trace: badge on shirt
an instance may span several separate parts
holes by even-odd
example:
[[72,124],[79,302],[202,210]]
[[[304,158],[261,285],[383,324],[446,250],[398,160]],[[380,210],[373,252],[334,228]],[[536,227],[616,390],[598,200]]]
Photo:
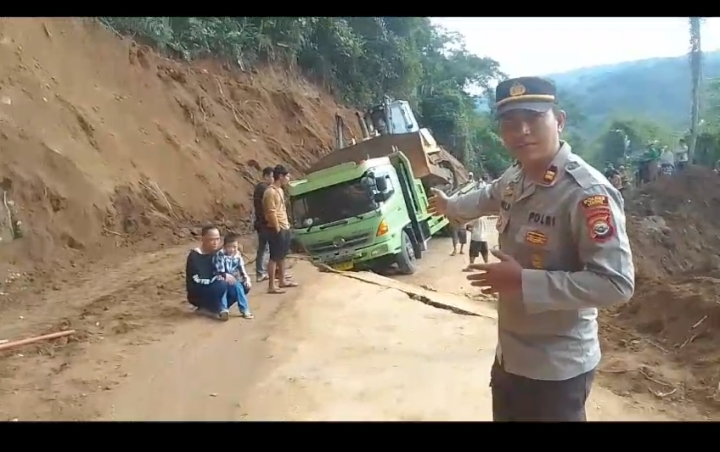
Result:
[[506,186],[504,190],[503,195],[505,197],[512,197],[514,193],[514,184],[511,180]]
[[552,184],[555,180],[557,176],[557,166],[553,165],[549,166],[551,167],[548,167],[543,177],[543,183],[547,184],[548,185]]
[[539,231],[531,230],[526,233],[525,238],[526,243],[537,246],[544,246],[548,240],[547,236],[543,233]]
[[544,267],[544,262],[543,258],[541,254],[533,254],[531,257],[531,264],[534,269],[543,269]]
[[587,197],[581,201],[581,203],[584,209],[592,209],[602,207],[609,207],[609,203],[608,196],[604,195],[593,195],[588,197]]
[[616,229],[613,227],[610,214],[605,215],[598,215],[588,219],[588,224],[591,240],[598,242],[604,242],[613,237]]
[[586,198],[581,201],[581,205],[585,215],[589,233],[591,240],[600,243],[604,242],[612,238],[615,234],[615,228],[613,224],[613,216],[611,208],[609,206],[609,198],[605,195],[594,195]]

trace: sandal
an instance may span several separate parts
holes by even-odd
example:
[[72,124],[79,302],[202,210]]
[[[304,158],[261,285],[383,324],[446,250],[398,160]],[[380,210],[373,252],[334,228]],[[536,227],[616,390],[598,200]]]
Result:
[[283,294],[286,292],[284,291],[276,288],[274,289],[268,289],[268,294]]
[[242,313],[241,316],[246,319],[254,319],[254,316],[251,312],[247,311]]
[[298,284],[292,281],[285,281],[285,283],[281,284],[280,285],[281,288],[289,288],[298,287]]

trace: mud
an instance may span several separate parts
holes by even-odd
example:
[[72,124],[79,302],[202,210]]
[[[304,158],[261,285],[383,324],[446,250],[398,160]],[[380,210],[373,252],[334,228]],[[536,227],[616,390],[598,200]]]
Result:
[[636,272],[636,292],[629,304],[601,313],[601,326],[606,354],[604,368],[611,388],[624,395],[644,393],[673,404],[693,404],[702,407],[709,416],[716,419],[720,417],[720,400],[718,394],[720,379],[720,297],[720,257],[720,178],[705,168],[691,167],[684,173],[650,184],[631,195],[627,202],[628,230],[633,248]]

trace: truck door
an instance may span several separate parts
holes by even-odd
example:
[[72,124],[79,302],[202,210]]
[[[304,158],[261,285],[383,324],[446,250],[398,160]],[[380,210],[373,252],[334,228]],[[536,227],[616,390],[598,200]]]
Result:
[[408,215],[410,219],[411,227],[419,246],[425,241],[425,237],[418,219],[418,214],[421,208],[417,193],[413,186],[413,182],[402,160],[397,159],[393,159],[393,165],[396,170],[399,183],[406,206],[408,211]]

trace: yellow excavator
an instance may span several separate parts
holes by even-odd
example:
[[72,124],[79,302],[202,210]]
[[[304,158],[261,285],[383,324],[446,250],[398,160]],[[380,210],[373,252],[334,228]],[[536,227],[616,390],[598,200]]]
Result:
[[[356,112],[363,138],[356,140],[351,131],[344,123],[343,118],[336,114],[336,143],[335,150],[318,161],[309,169],[310,173],[350,162],[358,163],[371,158],[387,157],[394,152],[402,152],[410,162],[415,177],[421,179],[426,187],[441,187],[451,194],[457,192],[469,178],[469,174],[459,161],[441,147],[437,143],[428,129],[420,127],[407,101],[394,100],[386,96],[382,103],[366,110],[363,114]],[[351,138],[347,141],[344,134],[347,129]]]

